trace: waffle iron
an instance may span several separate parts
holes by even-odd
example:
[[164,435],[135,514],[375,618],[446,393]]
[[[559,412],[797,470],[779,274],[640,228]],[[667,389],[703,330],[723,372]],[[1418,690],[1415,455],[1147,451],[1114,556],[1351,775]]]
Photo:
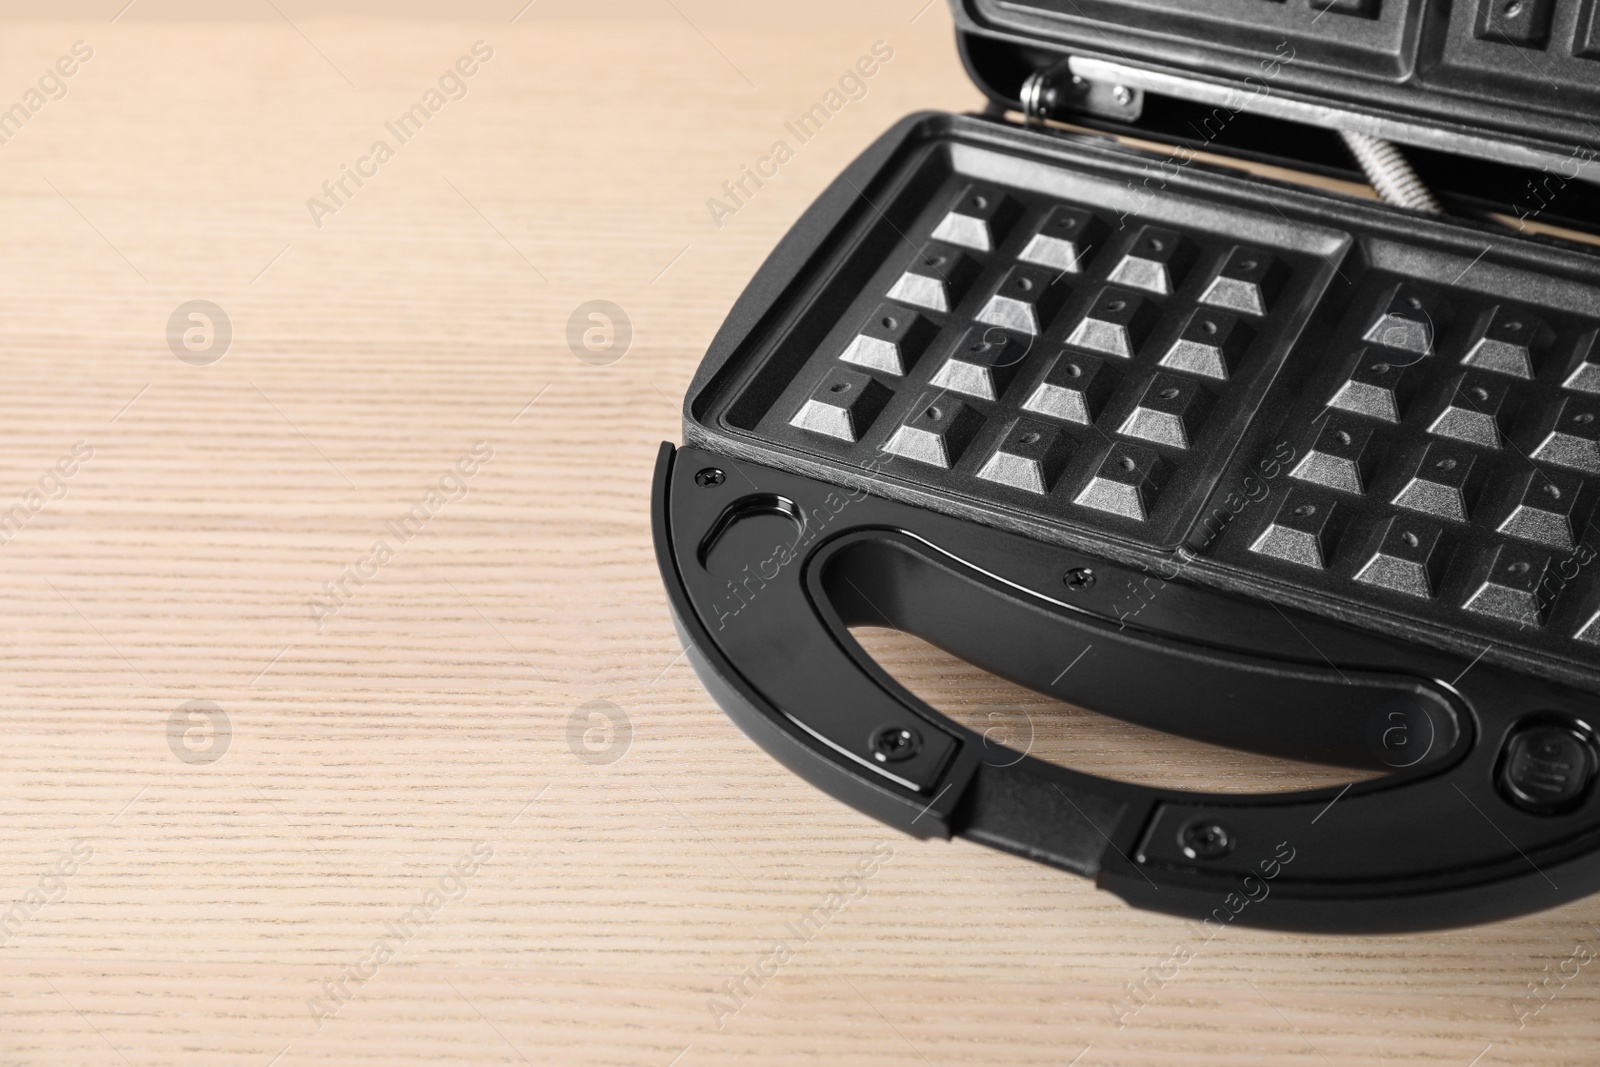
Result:
[[[662,445],[653,490],[653,538],[676,625],[702,683],[742,730],[786,766],[843,802],[919,838],[960,836],[1084,876],[1136,906],[1196,919],[1321,933],[1399,931],[1479,923],[1551,907],[1600,890],[1600,261],[1584,234],[1599,231],[1600,1],[1565,0],[951,0],[965,69],[992,103],[982,115],[912,114],[873,143],[796,222],[732,308],[687,391],[681,447]],[[1262,795],[1205,794],[1127,784],[1073,771],[997,744],[934,710],[887,676],[850,634],[850,626],[894,626],[1020,685],[1142,726],[1261,753],[1383,773],[1341,788]],[[1266,166],[1351,178],[1357,159],[1389,204],[1259,177]]]

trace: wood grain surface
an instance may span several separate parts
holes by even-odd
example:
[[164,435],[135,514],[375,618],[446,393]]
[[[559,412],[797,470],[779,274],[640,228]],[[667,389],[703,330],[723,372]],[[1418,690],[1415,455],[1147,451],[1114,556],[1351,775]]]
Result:
[[[570,1064],[699,1067],[731,1063],[928,1065],[1591,1064],[1600,1059],[1600,966],[1562,964],[1600,938],[1600,899],[1485,928],[1413,937],[1330,939],[1227,930],[1209,941],[1192,925],[1129,909],[1084,881],[972,845],[908,841],[818,793],[745,741],[696,684],[670,628],[649,542],[648,484],[658,442],[677,439],[682,390],[731,301],[788,225],[853,155],[903,113],[979,103],[957,62],[945,5],[914,0],[748,6],[719,1],[480,3],[410,21],[319,13],[314,5],[241,1],[210,22],[162,18],[160,4],[115,2],[0,22],[0,109],[46,83],[39,109],[0,146],[0,575],[0,684],[8,719],[0,763],[0,1065]],[[863,635],[889,668],[950,713],[1033,741],[1036,752],[1104,773],[1213,789],[1290,788],[1339,776],[1169,740],[1025,694],[895,633]],[[879,40],[895,54],[850,104],[719,227],[706,205]],[[632,338],[598,353],[568,344],[569,318],[594,299],[623,309]],[[492,52],[404,143],[386,130],[480,42]],[[220,307],[232,336],[198,333],[169,344],[169,319],[197,299]],[[324,214],[306,203],[358,165],[370,175]],[[45,76],[80,41],[93,53],[58,83]],[[1131,982],[1151,991],[1140,1011],[1115,1014]],[[850,900],[794,934],[843,885]]]

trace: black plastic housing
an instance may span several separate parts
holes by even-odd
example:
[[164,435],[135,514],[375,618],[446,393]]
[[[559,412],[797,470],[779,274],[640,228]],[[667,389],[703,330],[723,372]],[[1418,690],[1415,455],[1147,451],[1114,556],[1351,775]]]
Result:
[[[731,309],[685,395],[683,448],[662,446],[652,500],[657,559],[689,661],[739,728],[797,773],[862,811],[918,837],[967,837],[1086,876],[1138,906],[1223,923],[1330,932],[1415,930],[1485,921],[1549,907],[1600,888],[1600,259],[1590,248],[1458,218],[1431,217],[1126,147],[1104,138],[1012,124],[991,115],[912,114],[871,145],[796,222]],[[1200,105],[1249,97],[1261,123],[1312,118],[1431,145],[1441,157],[1486,146],[1501,167],[1583,168],[1598,93],[1579,40],[1596,5],[1531,3],[1551,17],[1503,43],[1474,30],[1475,7],[1390,0],[953,0],[967,69],[997,104],[1012,106],[1029,74],[1084,71]],[[1250,797],[1195,794],[1115,783],[1042,762],[943,717],[886,676],[849,634],[858,625],[893,625],[1023,686],[1160,730],[1265,753],[1389,773],[1344,789]],[[1530,87],[1506,57],[1551,53],[1552,93]],[[1493,208],[1501,195],[1467,176],[1465,195]]]

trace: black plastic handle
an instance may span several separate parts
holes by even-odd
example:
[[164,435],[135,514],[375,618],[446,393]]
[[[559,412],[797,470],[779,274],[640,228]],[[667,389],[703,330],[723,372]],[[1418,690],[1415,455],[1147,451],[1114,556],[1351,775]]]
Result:
[[[1156,574],[740,460],[668,445],[662,449],[653,499],[657,553],[678,627],[695,668],[723,709],[758,744],[821,789],[893,826],[922,837],[959,835],[1084,875],[1136,905],[1192,918],[1287,929],[1357,932],[1455,926],[1555,906],[1600,887],[1600,805],[1591,786],[1596,768],[1593,695],[1372,635],[1297,611],[1220,593],[1184,581],[1180,563]],[[1079,773],[994,744],[927,706],[886,675],[850,635],[850,625],[898,627],[1030,688],[1146,726],[1257,751],[1392,773],[1342,789],[1266,795],[1210,795],[1137,786]],[[1159,590],[1129,611],[1128,589]]]

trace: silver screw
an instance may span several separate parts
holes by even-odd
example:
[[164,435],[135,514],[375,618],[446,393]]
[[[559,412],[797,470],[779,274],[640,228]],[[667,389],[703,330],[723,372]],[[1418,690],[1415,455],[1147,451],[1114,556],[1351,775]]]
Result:
[[1117,104],[1123,106],[1128,106],[1132,100],[1132,93],[1127,87],[1120,85],[1115,85],[1112,90],[1112,95]]

